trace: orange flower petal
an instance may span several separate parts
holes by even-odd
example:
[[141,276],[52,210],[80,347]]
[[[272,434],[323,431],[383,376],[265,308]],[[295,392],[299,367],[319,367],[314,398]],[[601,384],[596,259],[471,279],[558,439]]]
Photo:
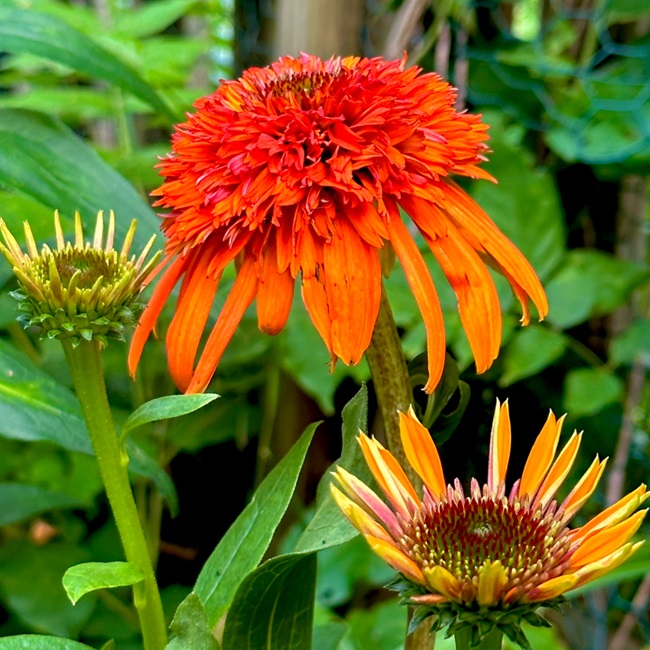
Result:
[[497,405],[495,411],[491,432],[488,466],[488,487],[492,493],[496,493],[498,487],[505,480],[510,453],[511,445],[511,428],[508,403],[507,399],[502,406],[497,399]]
[[535,441],[524,468],[519,488],[519,494],[528,494],[533,500],[553,461],[559,440],[564,416],[557,420],[552,412],[549,412],[547,420]]
[[324,247],[323,257],[326,271],[325,286],[331,324],[331,338],[334,352],[345,364],[354,364],[358,363],[369,344],[377,317],[381,296],[381,268],[377,251],[367,243],[363,241],[345,218],[338,218],[336,227],[338,231]]
[[386,204],[389,209],[390,217],[388,228],[392,245],[401,264],[422,315],[427,335],[427,346],[429,378],[424,388],[425,392],[432,392],[438,384],[443,372],[446,352],[444,323],[441,309],[436,290],[425,262],[408,230],[402,221],[396,206],[387,200]]
[[419,584],[425,584],[424,577],[419,567],[401,551],[392,544],[378,538],[368,535],[366,538],[373,551],[395,570],[405,575],[406,577]]
[[406,456],[410,464],[420,477],[433,496],[438,495],[444,495],[446,487],[442,466],[438,452],[429,432],[418,420],[412,407],[409,407],[408,415],[399,412],[400,430],[401,438]]
[[537,602],[549,600],[555,598],[578,585],[578,577],[576,574],[567,574],[558,576],[542,583],[528,592],[525,599],[530,602]]
[[[160,279],[147,306],[141,315],[139,323],[134,333],[128,356],[128,366],[130,374],[134,377],[145,343],[155,325],[157,319],[173,289],[184,272],[187,265],[187,258],[177,257]],[[169,261],[171,256],[165,259]]]
[[587,583],[598,578],[612,570],[621,564],[644,544],[646,541],[640,541],[636,543],[628,543],[617,549],[608,555],[594,562],[588,564],[577,570],[575,574],[578,578],[577,587]]
[[213,276],[206,272],[212,258],[202,255],[194,255],[194,259],[185,274],[175,313],[167,332],[166,343],[169,370],[175,383],[181,391],[185,391],[191,382],[196,354],[213,302],[221,276]]
[[382,526],[357,504],[345,495],[334,485],[330,485],[330,491],[335,502],[354,527],[358,530],[365,536],[369,535],[382,540],[390,544],[394,544],[394,541]]
[[325,271],[323,270],[318,277],[314,276],[304,277],[303,275],[301,290],[303,301],[313,323],[324,342],[331,356],[333,366],[337,358],[333,350],[331,334],[331,323],[327,298],[323,282]]
[[258,326],[261,331],[271,335],[276,335],[282,330],[288,318],[291,308],[293,298],[295,282],[288,269],[282,272],[278,271],[276,248],[274,243],[269,242],[262,254],[262,267],[260,281],[258,288],[257,300]]
[[558,511],[562,512],[562,525],[566,525],[572,518],[593,493],[597,486],[607,463],[607,458],[600,462],[597,455],[590,467],[585,473],[561,505]]
[[252,302],[257,290],[258,280],[255,262],[251,258],[247,258],[240,269],[236,279],[214,327],[207,341],[190,384],[187,389],[186,393],[198,393],[204,391],[211,379],[226,347],[233,335],[246,310]]
[[544,508],[553,497],[566,477],[572,466],[578,451],[583,433],[574,432],[547,474],[535,498],[534,503],[541,503]]

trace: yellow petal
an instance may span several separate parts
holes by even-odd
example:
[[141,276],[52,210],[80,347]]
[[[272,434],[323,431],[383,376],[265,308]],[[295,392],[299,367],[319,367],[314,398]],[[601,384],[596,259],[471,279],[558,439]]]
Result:
[[533,499],[547,472],[554,458],[559,439],[563,421],[565,416],[557,420],[551,411],[546,421],[532,448],[522,474],[519,490],[520,495],[526,493]]
[[460,600],[462,583],[456,578],[446,569],[440,566],[435,566],[428,568],[424,568],[423,571],[427,586],[451,600]]
[[357,504],[345,495],[334,485],[330,485],[330,491],[335,502],[352,524],[359,531],[366,536],[370,535],[390,543],[394,542],[391,537],[382,526]]
[[492,562],[488,560],[480,568],[478,572],[478,588],[477,599],[480,606],[489,606],[499,601],[501,598],[505,587],[508,583],[507,572],[499,560]]
[[586,565],[575,572],[579,579],[576,587],[598,578],[612,570],[618,566],[643,545],[645,541],[640,541],[636,543],[628,543],[601,559]]
[[407,459],[429,490],[434,496],[445,494],[446,485],[439,455],[429,432],[418,420],[412,407],[409,407],[408,415],[399,412],[400,432],[402,441]]
[[491,491],[495,492],[500,483],[505,480],[511,445],[511,429],[508,402],[506,400],[502,406],[497,399],[497,404],[492,425],[488,466],[488,486]]
[[566,524],[590,497],[598,484],[606,465],[607,459],[601,462],[597,456],[590,467],[581,478],[574,488],[567,497],[560,507],[560,511],[562,513],[562,525]]

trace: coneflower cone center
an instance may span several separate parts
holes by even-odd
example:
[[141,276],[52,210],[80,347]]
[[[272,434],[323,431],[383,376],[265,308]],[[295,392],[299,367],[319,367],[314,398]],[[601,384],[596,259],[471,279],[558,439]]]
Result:
[[41,255],[32,262],[32,271],[36,277],[45,280],[50,278],[50,262],[54,262],[62,285],[68,287],[73,277],[77,276],[75,282],[78,289],[92,289],[98,278],[102,277],[106,286],[111,285],[121,280],[125,274],[131,271],[130,264],[124,264],[115,251],[99,251],[93,248],[80,249],[68,247],[62,250]]
[[283,96],[294,95],[292,96],[308,95],[313,91],[320,89],[330,82],[337,76],[330,72],[306,71],[304,72],[293,72],[278,76],[276,79],[267,82],[266,87],[267,91],[277,96]]
[[[454,575],[459,581],[476,586],[479,569],[487,563],[500,562],[505,569],[508,583],[504,593],[517,586],[526,591],[543,581],[560,574],[568,558],[569,542],[551,511],[545,513],[541,508],[534,509],[519,501],[481,496],[443,501],[425,506],[413,519],[402,540],[405,549],[413,561],[423,568],[441,566]],[[472,599],[475,591],[472,587],[467,593],[468,599]]]

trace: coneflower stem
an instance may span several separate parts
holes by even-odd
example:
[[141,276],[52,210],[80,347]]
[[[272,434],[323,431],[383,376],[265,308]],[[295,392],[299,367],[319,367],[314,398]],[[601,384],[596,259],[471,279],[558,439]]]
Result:
[[456,645],[456,650],[469,650],[473,647],[473,650],[502,650],[503,633],[496,627],[485,637],[482,640],[478,646],[471,646],[472,628],[467,626],[457,631],[454,636]]
[[138,513],[128,475],[128,457],[122,448],[115,428],[107,396],[102,366],[100,343],[96,339],[81,342],[75,349],[68,340],[62,341],[74,386],[90,436],[102,479],[115,519],[127,560],[139,567],[145,576],[144,580],[134,586],[134,602],[139,616],[145,650],[163,650],[167,643],[167,631],[159,592],[143,528]]
[[[416,487],[420,485],[420,480],[407,461],[400,435],[398,410],[406,413],[413,400],[413,395],[408,371],[399,336],[388,298],[383,286],[381,303],[370,345],[366,351],[367,358],[380,411],[382,416],[388,447],[406,473],[409,479]],[[433,650],[435,637],[429,633],[429,623],[425,620],[417,629],[407,636],[405,643],[405,650]],[[409,618],[414,613],[410,609]]]

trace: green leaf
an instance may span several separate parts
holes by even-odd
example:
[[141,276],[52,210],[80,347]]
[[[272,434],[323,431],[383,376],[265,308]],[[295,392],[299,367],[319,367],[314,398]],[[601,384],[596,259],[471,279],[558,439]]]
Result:
[[60,508],[70,508],[81,507],[85,505],[82,500],[66,494],[50,491],[34,485],[27,485],[15,483],[0,484],[0,526],[16,523],[44,512]]
[[130,562],[90,562],[76,565],[68,569],[65,573],[62,580],[63,586],[74,606],[82,596],[92,591],[105,588],[110,588],[133,585],[144,580],[144,574],[140,567]]
[[623,382],[618,376],[603,368],[582,368],[573,370],[566,375],[564,391],[564,408],[573,417],[592,415],[602,410],[608,406],[621,400],[624,390]]
[[561,356],[566,348],[567,343],[564,335],[542,326],[533,324],[523,328],[514,335],[503,353],[503,373],[499,382],[499,386],[508,386],[520,380],[538,373],[548,366]]
[[304,650],[311,647],[312,627],[316,570],[316,557],[314,553],[302,554],[280,556],[266,562],[248,576],[238,589],[226,619],[222,646],[222,650]]
[[27,9],[5,8],[0,8],[0,41],[3,51],[13,53],[27,53],[65,65],[89,76],[105,80],[119,88],[127,90],[173,121],[175,117],[167,105],[154,90],[137,72],[87,36],[56,16]]
[[128,418],[122,428],[121,436],[124,437],[135,428],[151,422],[176,418],[193,412],[203,407],[218,398],[218,394],[185,394],[160,397],[149,401],[137,408]]
[[[92,446],[78,402],[74,394],[36,366],[7,342],[0,340],[0,435],[7,438],[26,441],[47,440],[69,450],[93,455]],[[130,459],[130,468],[135,474],[151,478],[167,500],[173,513],[177,508],[177,499],[173,483],[165,471],[132,440],[127,440],[127,449]]]
[[549,310],[548,321],[564,329],[574,326],[592,317],[609,313],[625,302],[633,291],[649,277],[648,270],[639,265],[615,258],[609,254],[596,250],[578,249],[568,253],[562,266],[545,286],[549,301]]
[[139,7],[132,8],[128,11],[119,12],[115,22],[114,31],[119,34],[130,38],[139,39],[159,33],[187,14],[192,7],[198,4],[198,0],[160,0],[155,2],[147,3]]
[[210,625],[214,625],[228,608],[237,589],[245,577],[261,560],[290,501],[308,448],[318,423],[309,426],[289,452],[267,476],[257,490],[251,501],[226,533],[203,567],[194,588],[204,606]]
[[370,480],[370,473],[364,460],[356,440],[359,430],[368,431],[368,393],[365,384],[343,409],[342,416],[342,449],[341,458],[325,473],[318,486],[316,512],[299,539],[294,550],[299,553],[320,550],[340,544],[358,535],[358,531],[352,526],[332,499],[329,486],[332,480],[331,472],[338,464],[365,481]]
[[[94,225],[97,211],[114,209],[116,216],[117,241],[121,242],[133,218],[139,219],[135,239],[136,246],[143,246],[159,226],[159,219],[131,185],[108,165],[83,141],[58,120],[36,112],[17,109],[0,109],[0,183],[29,196],[52,209],[57,208],[70,217],[79,209],[85,222]],[[6,220],[11,230],[18,233],[23,224]]]
[[217,650],[218,646],[215,638],[212,633],[205,611],[198,596],[192,592],[179,606],[170,627],[174,637],[166,647],[166,650]]
[[58,637],[39,635],[24,634],[10,637],[0,638],[0,650],[93,650],[93,647],[72,640]]
[[634,323],[623,332],[613,339],[610,348],[610,358],[613,363],[617,364],[630,364],[634,362],[637,357],[643,357],[645,360],[650,361],[650,319],[642,319]]

